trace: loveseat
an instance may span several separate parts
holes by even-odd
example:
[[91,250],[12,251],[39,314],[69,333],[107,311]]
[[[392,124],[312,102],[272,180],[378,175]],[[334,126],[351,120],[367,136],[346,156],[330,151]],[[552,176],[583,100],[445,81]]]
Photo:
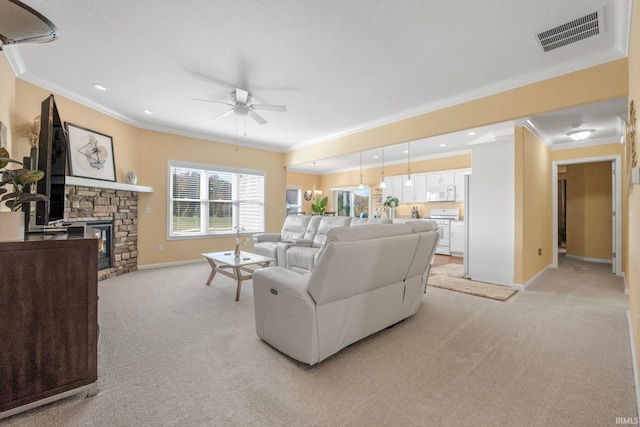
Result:
[[259,269],[253,274],[253,285],[256,332],[261,339],[280,351],[301,362],[311,365],[316,364],[354,342],[394,324],[416,313],[422,301],[432,259],[439,240],[436,223],[432,221],[411,221],[404,224],[377,224],[360,227],[344,227],[331,229],[326,236],[326,241],[319,252],[315,268],[311,273],[303,274],[278,266]]
[[326,239],[327,234],[332,228],[340,227],[357,226],[375,224],[391,224],[392,220],[380,218],[355,218],[340,216],[333,217],[323,216],[313,216],[291,215],[286,218],[280,233],[261,233],[253,236],[253,252],[257,254],[270,257],[276,259],[276,265],[300,272],[311,272],[315,266],[317,256]]

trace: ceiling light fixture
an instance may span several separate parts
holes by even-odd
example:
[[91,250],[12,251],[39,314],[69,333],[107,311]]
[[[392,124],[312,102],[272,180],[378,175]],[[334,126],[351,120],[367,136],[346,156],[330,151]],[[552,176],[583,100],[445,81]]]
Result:
[[380,188],[386,188],[385,178],[384,173],[384,147],[382,147],[381,169],[381,177]]
[[95,83],[92,86],[96,89],[102,91],[107,91],[108,89],[109,88],[101,84]]
[[359,155],[360,165],[360,182],[358,188],[359,189],[364,189],[363,181],[362,168],[362,154],[360,151]]
[[581,141],[586,139],[596,130],[592,129],[580,129],[582,130],[572,131],[567,133],[566,135],[570,137],[572,140],[577,141]]
[[471,131],[466,134],[470,136],[476,135],[476,132],[475,131]]
[[438,146],[442,147],[446,147],[446,144],[444,143],[442,143]]
[[151,115],[154,113],[151,110],[145,109],[142,111],[146,114]]
[[408,149],[406,152],[408,155],[408,177],[406,183],[405,181],[405,186],[413,186],[412,180],[411,180],[410,161],[410,140],[408,143]]

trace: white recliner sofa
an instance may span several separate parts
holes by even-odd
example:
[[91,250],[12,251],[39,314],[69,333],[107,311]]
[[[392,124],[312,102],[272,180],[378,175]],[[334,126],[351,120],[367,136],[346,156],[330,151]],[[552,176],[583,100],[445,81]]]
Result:
[[405,224],[393,224],[335,228],[327,232],[326,241],[319,253],[315,269],[310,273],[303,274],[276,266],[256,270],[253,276],[254,306],[257,335],[276,349],[303,363],[314,365],[353,343],[415,314],[421,304],[432,259],[439,240],[436,223],[432,221],[412,221]]
[[355,218],[340,216],[335,217],[290,215],[286,218],[280,233],[260,233],[253,236],[253,253],[277,259],[276,265],[300,272],[309,272],[314,268],[318,253],[325,241],[327,233],[332,229],[338,227],[357,226],[371,224],[391,224],[391,219],[373,218]]

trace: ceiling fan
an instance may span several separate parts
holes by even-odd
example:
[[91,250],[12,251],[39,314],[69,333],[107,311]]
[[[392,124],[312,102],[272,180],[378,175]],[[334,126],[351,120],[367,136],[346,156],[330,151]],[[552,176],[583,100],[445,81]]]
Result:
[[282,105],[258,104],[252,104],[251,99],[252,97],[250,93],[237,87],[231,94],[231,102],[227,102],[197,98],[193,98],[193,100],[217,103],[226,105],[230,108],[226,111],[213,117],[213,119],[219,119],[230,115],[234,113],[239,116],[249,116],[259,124],[263,125],[268,122],[254,110],[276,111],[285,112],[287,111],[287,107]]

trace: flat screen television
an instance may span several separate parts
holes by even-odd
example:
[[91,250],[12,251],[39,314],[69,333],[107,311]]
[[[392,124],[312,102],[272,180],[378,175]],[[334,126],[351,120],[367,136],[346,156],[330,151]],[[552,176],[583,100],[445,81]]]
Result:
[[38,158],[38,169],[44,171],[44,177],[37,184],[37,192],[49,197],[48,202],[36,202],[35,221],[37,225],[47,225],[65,220],[64,219],[66,162],[68,145],[66,133],[55,103],[54,96],[51,95],[42,102],[41,109],[41,124],[39,137]]

